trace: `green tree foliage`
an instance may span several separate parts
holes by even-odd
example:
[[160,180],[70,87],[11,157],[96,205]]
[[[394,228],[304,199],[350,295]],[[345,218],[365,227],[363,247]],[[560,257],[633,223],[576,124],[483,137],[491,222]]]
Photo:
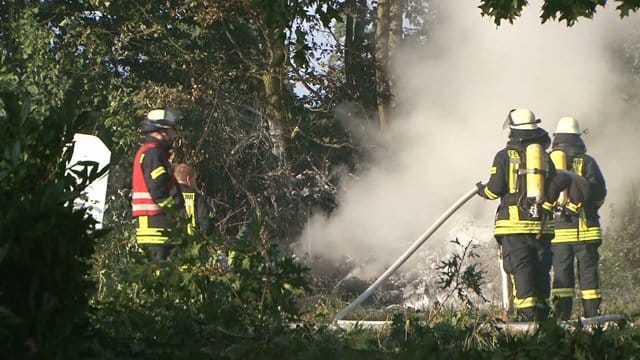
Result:
[[[568,26],[572,26],[581,18],[592,18],[596,13],[598,7],[605,7],[607,0],[578,0],[574,1],[558,0],[545,0],[542,5],[541,20],[544,23],[549,20],[565,21]],[[507,20],[511,23],[520,16],[524,7],[529,5],[528,0],[481,0],[479,7],[483,16],[485,15],[491,17],[496,25],[500,25],[503,20]],[[631,12],[636,12],[640,7],[640,3],[636,0],[616,0],[617,5],[616,7],[621,17],[629,16]]]
[[75,102],[79,86],[72,86],[65,94],[59,107],[51,108],[47,116],[43,116],[43,109],[32,108],[29,94],[19,88],[17,77],[0,74],[0,188],[3,204],[0,214],[0,274],[0,308],[4,314],[0,342],[0,352],[9,358],[23,358],[45,354],[47,358],[78,358],[90,352],[90,335],[88,298],[92,295],[93,283],[86,278],[91,266],[89,262],[95,242],[103,233],[94,229],[95,221],[82,209],[74,209],[73,202],[90,182],[102,175],[94,165],[74,173],[67,173],[67,164],[73,149],[68,147],[76,130],[87,120],[87,115],[78,113]]
[[[119,194],[127,191],[131,155],[142,138],[134,133],[137,129],[136,112],[169,104],[185,110],[185,120],[180,131],[180,139],[175,147],[176,161],[184,161],[196,165],[208,193],[213,194],[220,231],[232,237],[257,214],[265,219],[264,238],[290,242],[307,216],[309,207],[324,203],[330,206],[334,179],[330,175],[335,165],[349,161],[354,150],[348,137],[328,112],[309,112],[295,97],[290,87],[283,88],[287,115],[296,119],[296,124],[283,133],[273,126],[286,121],[270,113],[268,98],[263,80],[273,65],[267,60],[268,44],[264,27],[277,26],[279,33],[296,32],[296,43],[305,35],[298,30],[299,22],[308,17],[299,3],[295,9],[261,11],[267,4],[254,8],[247,2],[206,1],[200,2],[175,1],[169,7],[156,1],[139,2],[112,2],[99,8],[103,14],[92,31],[102,35],[100,43],[107,43],[113,51],[104,54],[113,69],[120,69],[116,81],[125,85],[127,91],[112,99],[105,124],[122,146],[114,157],[115,167],[111,192],[115,201],[127,201]],[[282,62],[278,81],[288,82],[293,61],[289,61],[293,48],[286,46],[287,61]],[[276,149],[280,134],[286,138],[287,161],[283,163],[281,155]],[[296,60],[298,68],[304,68],[304,62]],[[312,195],[301,199],[302,192]]]

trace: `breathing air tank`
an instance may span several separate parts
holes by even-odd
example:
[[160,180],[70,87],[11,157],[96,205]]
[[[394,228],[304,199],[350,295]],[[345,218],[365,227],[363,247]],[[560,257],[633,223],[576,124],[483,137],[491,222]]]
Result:
[[538,208],[540,203],[542,202],[544,189],[544,148],[539,144],[530,144],[525,148],[526,163],[526,182],[527,198],[530,208],[530,212],[533,217],[539,217]]
[[[567,157],[565,152],[561,150],[555,150],[550,153],[550,157],[555,166],[557,170],[562,170],[567,171]],[[564,206],[568,200],[568,190],[563,190],[560,194],[558,198],[557,202],[560,206]]]

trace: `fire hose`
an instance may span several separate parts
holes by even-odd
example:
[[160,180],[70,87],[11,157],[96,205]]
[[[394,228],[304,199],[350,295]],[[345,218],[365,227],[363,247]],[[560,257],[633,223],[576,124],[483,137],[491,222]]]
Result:
[[394,273],[399,267],[403,265],[406,260],[413,255],[422,244],[452,215],[463,205],[477,193],[477,187],[475,186],[460,198],[436,220],[432,226],[428,229],[413,243],[409,249],[404,252],[400,258],[399,258],[372,284],[357,298],[337,314],[334,318],[336,320],[340,320],[342,319],[375,292],[390,275]]

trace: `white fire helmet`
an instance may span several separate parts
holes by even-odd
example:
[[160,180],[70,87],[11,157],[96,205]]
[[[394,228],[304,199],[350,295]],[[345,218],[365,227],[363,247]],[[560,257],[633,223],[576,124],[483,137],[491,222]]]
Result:
[[158,109],[152,110],[148,113],[146,118],[143,124],[143,132],[150,132],[175,128],[177,124],[182,117],[181,113],[178,110],[168,107],[164,109]]
[[541,119],[536,119],[535,114],[531,111],[527,109],[519,108],[521,109],[513,109],[510,111],[504,124],[505,129],[507,125],[512,129],[521,130],[533,130],[538,128],[537,124],[541,122]]
[[575,118],[568,116],[559,119],[556,127],[555,134],[575,134],[579,135],[582,134],[578,121]]

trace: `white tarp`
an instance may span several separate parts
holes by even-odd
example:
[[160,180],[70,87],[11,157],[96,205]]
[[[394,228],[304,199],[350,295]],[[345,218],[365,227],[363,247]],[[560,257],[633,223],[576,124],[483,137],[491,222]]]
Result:
[[[106,146],[97,136],[78,133],[74,135],[74,151],[69,164],[73,165],[72,169],[77,170],[83,167],[76,162],[83,161],[88,161],[97,162],[99,171],[110,163],[111,152]],[[103,214],[106,203],[106,197],[108,178],[108,170],[103,176],[96,180],[87,187],[83,197],[75,200],[74,205],[78,207],[87,207],[89,212],[97,222],[96,227],[98,229],[102,228]]]

